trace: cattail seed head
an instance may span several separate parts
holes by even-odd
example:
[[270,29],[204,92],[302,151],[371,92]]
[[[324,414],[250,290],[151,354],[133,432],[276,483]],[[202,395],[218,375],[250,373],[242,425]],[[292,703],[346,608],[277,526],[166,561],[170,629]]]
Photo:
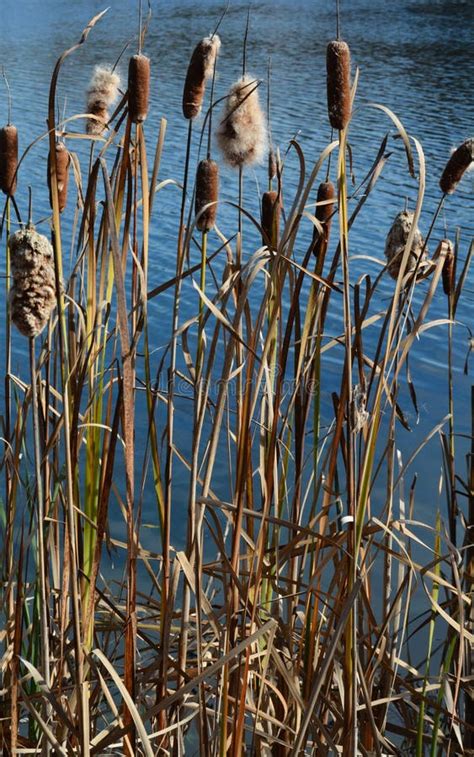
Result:
[[188,68],[184,86],[182,108],[183,106],[183,114],[186,119],[194,119],[200,114],[207,79],[212,78],[216,59],[221,45],[221,41],[217,34],[212,37],[207,37],[202,39],[195,48],[192,54]]
[[445,167],[439,182],[441,190],[444,194],[449,194],[453,193],[464,174],[470,167],[474,160],[474,138],[470,138],[460,145],[453,153],[449,159]]
[[[69,175],[70,155],[64,143],[58,142],[55,147],[56,157],[56,173],[58,189],[59,212],[62,213],[65,208],[67,203],[68,181]],[[48,158],[48,172],[47,176],[49,192],[50,206],[53,208],[51,178],[51,156],[49,153]]]
[[118,96],[120,83],[120,77],[108,67],[99,65],[95,67],[87,92],[87,112],[95,116],[99,119],[88,119],[87,124],[87,133],[93,135],[101,135],[109,119],[109,115],[108,108],[114,103]]
[[268,176],[270,182],[277,176],[277,163],[275,155],[273,148],[270,148],[268,155]]
[[[393,223],[387,236],[385,248],[385,253],[388,263],[388,270],[393,279],[397,279],[400,269],[405,248],[411,228],[413,224],[414,215],[411,211],[404,210],[397,215]],[[421,273],[427,265],[427,250],[423,250],[424,244],[424,240],[422,235],[418,228],[416,228],[405,272],[407,274],[414,271],[420,256],[423,253],[422,259],[418,265],[418,271]]]
[[34,337],[41,333],[47,323],[51,313],[56,304],[55,276],[53,250],[47,237],[38,233],[32,226],[18,231],[10,237],[9,242],[11,258],[12,285],[10,291],[10,301],[12,321],[23,335],[30,337]]
[[268,191],[263,194],[262,200],[261,224],[263,233],[262,236],[263,245],[267,245],[274,249],[278,246],[280,223],[281,205],[279,193],[275,191]]
[[334,211],[335,197],[336,195],[335,188],[332,182],[321,182],[318,188],[316,210],[315,215],[317,219],[323,226],[323,231],[321,235],[315,226],[313,233],[313,241],[315,244],[313,251],[316,256],[319,256],[321,245],[328,245],[331,224]]
[[351,113],[350,57],[350,51],[347,43],[341,40],[333,40],[328,44],[326,61],[327,69],[327,84],[328,112],[330,124],[335,129],[340,130],[344,129],[350,119]]
[[128,81],[128,102],[130,119],[134,123],[141,123],[145,121],[148,113],[149,96],[150,88],[150,59],[142,54],[131,56],[129,64]]
[[265,154],[267,143],[267,130],[264,116],[260,106],[257,88],[258,83],[253,77],[246,75],[231,86],[222,115],[221,121],[216,134],[218,143],[225,161],[231,166],[236,167],[254,164],[261,161]]
[[455,286],[455,263],[454,244],[448,239],[441,240],[435,253],[433,259],[437,259],[442,252],[445,252],[445,257],[442,272],[443,292],[448,296],[454,292]]
[[6,195],[11,196],[15,195],[17,181],[16,176],[18,164],[18,133],[17,129],[14,125],[10,124],[0,129],[0,188]]
[[198,166],[196,178],[196,187],[195,212],[196,216],[201,213],[197,219],[196,224],[197,228],[203,232],[207,232],[211,230],[215,223],[217,212],[217,204],[212,204],[204,210],[202,209],[210,203],[217,203],[219,187],[219,179],[218,164],[211,159],[201,160]]

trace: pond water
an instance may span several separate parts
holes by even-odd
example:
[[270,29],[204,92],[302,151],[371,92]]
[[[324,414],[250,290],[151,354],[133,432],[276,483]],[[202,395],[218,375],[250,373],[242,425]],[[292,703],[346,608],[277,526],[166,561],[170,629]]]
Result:
[[[386,115],[368,105],[375,101],[391,108],[423,146],[427,168],[426,198],[420,226],[425,233],[439,198],[438,179],[452,148],[469,136],[474,122],[472,34],[473,7],[470,2],[403,0],[395,4],[360,0],[342,4],[342,34],[350,44],[354,66],[360,70],[356,107],[350,134],[356,183],[364,177],[386,132],[396,133]],[[272,99],[271,112],[273,139],[284,154],[289,140],[296,135],[310,166],[330,139],[326,110],[325,55],[327,41],[335,36],[334,3],[277,0],[273,2],[253,2],[247,54],[249,72],[265,80],[270,56],[272,71]],[[0,64],[4,64],[13,94],[13,120],[19,129],[21,150],[45,130],[49,81],[55,62],[61,51],[76,41],[87,21],[105,5],[97,0],[67,3],[56,0],[2,0],[2,22],[0,30]],[[182,86],[191,51],[198,40],[212,30],[224,4],[209,2],[152,2],[153,13],[144,50],[152,60],[152,95],[146,134],[151,153],[162,116],[168,120],[168,127],[160,178],[182,179],[187,125],[181,114]],[[413,431],[400,431],[399,442],[405,461],[429,431],[447,414],[447,326],[440,326],[424,334],[413,350],[410,367],[418,395],[420,416],[418,422],[407,396],[403,395],[404,409]],[[84,92],[94,64],[115,61],[125,44],[136,32],[136,2],[112,2],[108,13],[91,34],[86,44],[63,66],[58,91],[59,108],[68,116],[84,110]],[[408,175],[402,144],[391,139],[388,147],[393,154],[377,186],[355,224],[350,243],[351,256],[367,255],[383,260],[384,240],[393,218],[406,204],[414,208],[416,184]],[[473,281],[470,276],[460,303],[454,334],[455,409],[460,471],[467,445],[471,377],[463,374],[472,319]],[[171,187],[157,196],[150,254],[149,290],[174,276],[177,222],[177,190]],[[247,4],[232,2],[220,31],[222,42],[216,93],[221,97],[240,72]],[[461,230],[460,256],[464,260],[474,229],[473,202],[474,174],[469,174],[446,204],[434,230],[433,241]],[[444,500],[437,493],[441,462],[439,437],[435,436],[410,469],[420,473],[417,505],[419,518],[429,520],[437,504],[445,512]],[[34,219],[47,217],[49,210],[45,179],[46,142],[41,142],[29,153],[21,169],[18,202],[25,215],[27,204],[26,184],[34,186]],[[151,332],[159,356],[169,339],[171,295],[168,291],[150,303]],[[176,433],[180,449],[189,450],[189,404],[184,399],[177,408]],[[326,360],[326,399],[339,388],[340,354]],[[231,170],[222,169],[222,199],[237,200],[237,177]],[[297,182],[296,158],[291,157],[285,170],[285,196],[291,198]],[[13,370],[28,380],[22,342],[14,340]],[[255,197],[254,185],[265,186],[264,166],[246,176],[246,190]],[[230,208],[219,209],[219,225],[224,233],[231,233],[235,219]],[[375,275],[381,268],[354,257],[353,279],[365,271]],[[440,291],[430,313],[432,318],[446,318],[446,300]],[[246,229],[244,255],[253,253],[255,238],[251,229]],[[183,296],[181,323],[196,309],[195,294],[189,309]],[[70,207],[63,219],[66,245],[73,221]],[[155,505],[145,505],[144,521],[155,522]],[[336,335],[341,327],[337,319],[329,320],[328,335]],[[79,143],[77,149],[86,171],[87,145]],[[6,98],[0,97],[0,121],[6,120]],[[390,294],[391,281],[387,276],[381,296]],[[257,213],[257,201],[249,198],[249,210]],[[194,157],[199,139],[199,127],[194,134]],[[183,517],[177,509],[177,533]],[[126,62],[118,66],[126,77]],[[187,502],[183,479],[183,508]],[[177,502],[181,485],[177,479]]]

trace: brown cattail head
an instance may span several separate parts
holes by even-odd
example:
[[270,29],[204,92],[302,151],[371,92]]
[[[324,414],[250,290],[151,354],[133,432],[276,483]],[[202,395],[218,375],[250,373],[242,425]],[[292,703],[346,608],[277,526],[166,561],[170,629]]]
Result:
[[334,211],[335,197],[336,195],[335,188],[332,182],[328,181],[320,184],[318,188],[316,209],[315,216],[324,228],[321,234],[315,226],[313,233],[313,241],[315,244],[313,251],[316,256],[319,256],[322,246],[328,244],[331,224]]
[[53,250],[47,237],[38,233],[32,226],[18,231],[10,237],[9,242],[11,257],[12,284],[10,294],[11,317],[13,322],[22,334],[29,337],[34,337],[41,333],[47,323],[51,313],[56,304],[55,276]]
[[233,84],[229,91],[219,127],[216,136],[225,161],[233,167],[241,167],[259,162],[263,159],[267,145],[267,132],[265,119],[261,109],[257,90],[258,82],[253,77],[246,75]]
[[[64,143],[58,142],[55,147],[56,157],[56,173],[58,189],[59,212],[62,213],[65,208],[67,203],[68,181],[69,175],[70,155]],[[50,205],[53,209],[51,178],[51,156],[49,153],[48,158],[48,172],[47,176],[49,192]]]
[[274,151],[272,147],[270,147],[268,155],[268,176],[270,182],[277,176],[277,163]]
[[133,123],[141,123],[145,121],[148,113],[149,96],[150,88],[150,59],[142,54],[131,56],[129,64],[128,81],[128,98],[129,114]]
[[6,195],[13,196],[16,190],[16,177],[18,162],[18,133],[17,129],[14,125],[10,124],[0,129],[0,188]]
[[216,34],[215,36],[203,38],[194,49],[188,68],[183,91],[183,114],[186,119],[193,119],[197,117],[201,110],[205,89],[206,81],[213,76],[215,61],[221,45],[220,39]]
[[118,97],[120,82],[120,77],[108,67],[99,65],[95,67],[87,92],[87,112],[100,119],[88,119],[87,124],[87,133],[94,135],[101,135],[109,119],[109,114],[108,109]]
[[450,194],[454,192],[459,182],[474,160],[474,138],[470,138],[460,145],[452,154],[445,167],[439,182],[441,191],[446,194]]
[[263,233],[262,238],[262,243],[274,249],[278,246],[280,222],[281,205],[279,193],[275,191],[266,191],[262,197],[262,203],[261,224]]
[[203,232],[207,232],[211,230],[215,223],[217,212],[217,204],[212,204],[204,210],[202,209],[210,203],[217,203],[218,199],[219,183],[219,179],[218,164],[211,159],[201,160],[198,166],[196,178],[196,188],[195,211],[196,216],[201,213],[197,219],[196,224],[197,228]]
[[448,239],[441,240],[432,260],[436,260],[440,254],[445,253],[445,257],[442,271],[443,291],[448,296],[454,292],[455,286],[455,263],[454,244]]
[[350,73],[350,51],[347,43],[341,40],[332,40],[327,47],[327,56],[326,60],[327,68],[327,83],[328,113],[331,126],[335,129],[340,130],[344,129],[351,117],[351,96]]
[[[388,263],[388,270],[393,279],[397,279],[400,269],[404,252],[410,231],[412,227],[414,218],[414,214],[408,210],[404,210],[397,215],[387,236],[385,248],[385,253]],[[418,228],[416,228],[405,271],[405,275],[413,272],[418,263],[418,272],[421,274],[425,270],[427,263],[427,251],[424,247],[424,240],[422,235]],[[422,254],[421,262],[417,262]]]

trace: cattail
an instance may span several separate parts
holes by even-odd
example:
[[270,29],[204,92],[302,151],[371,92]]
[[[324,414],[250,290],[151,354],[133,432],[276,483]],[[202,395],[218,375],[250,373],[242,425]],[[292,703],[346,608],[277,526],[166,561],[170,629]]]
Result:
[[[62,213],[65,208],[67,203],[68,181],[69,175],[70,155],[64,143],[58,142],[55,147],[56,157],[56,172],[58,191],[59,212]],[[47,174],[49,193],[50,205],[53,209],[51,179],[51,156],[49,153],[48,158],[48,174]]]
[[260,104],[257,89],[258,81],[247,75],[238,80],[230,89],[216,136],[225,161],[233,167],[248,165],[261,161],[265,154],[267,142],[267,132],[265,120]]
[[141,123],[146,120],[148,109],[150,85],[150,62],[149,58],[141,54],[131,56],[129,63],[128,82],[128,103],[130,119],[134,123]]
[[445,167],[439,182],[441,190],[444,194],[449,194],[453,193],[464,174],[470,167],[474,159],[474,138],[470,138],[461,144],[452,154]]
[[198,229],[204,232],[210,231],[213,227],[215,223],[217,212],[217,204],[212,204],[204,210],[201,210],[210,203],[217,203],[219,186],[219,177],[218,166],[216,162],[209,159],[200,161],[198,166],[196,180],[195,215],[200,214],[196,221],[196,225]]
[[[413,224],[414,216],[412,212],[405,210],[397,215],[387,236],[385,247],[385,253],[388,263],[388,270],[392,278],[396,279],[399,273],[402,260],[409,234]],[[426,266],[427,250],[423,250],[424,246],[424,240],[422,235],[418,228],[416,228],[405,272],[405,274],[413,272],[418,264],[418,271],[421,272]],[[421,253],[422,257],[420,263],[418,263]]]
[[194,49],[188,68],[183,91],[183,114],[186,119],[194,119],[200,114],[207,79],[212,78],[217,55],[221,46],[220,38],[216,35],[215,36],[203,38]]
[[314,246],[313,251],[317,258],[323,247],[328,245],[331,224],[334,210],[335,188],[332,182],[328,181],[320,184],[318,188],[316,210],[315,215],[317,220],[324,226],[321,234],[315,226],[313,233],[313,240]]
[[445,254],[445,258],[442,271],[443,291],[448,296],[454,291],[455,285],[455,263],[454,246],[452,242],[447,239],[441,240],[433,257],[435,260],[444,250]]
[[262,236],[262,241],[264,245],[268,245],[275,249],[278,245],[281,207],[279,193],[275,191],[268,191],[263,194],[262,199],[261,223],[263,233]]
[[55,273],[54,266],[53,249],[47,237],[38,233],[33,227],[29,226],[12,235],[9,240],[11,260],[12,284],[10,294],[11,317],[13,322],[22,334],[29,337],[34,337],[41,333],[47,323],[51,313],[56,304]]
[[87,91],[87,112],[98,118],[96,119],[88,119],[87,124],[87,133],[94,135],[101,135],[109,119],[109,114],[108,109],[118,97],[120,82],[120,77],[109,68],[104,66],[96,66]]
[[0,188],[7,196],[14,196],[16,189],[16,178],[18,163],[18,132],[16,126],[9,124],[0,129]]
[[327,84],[328,112],[330,124],[334,129],[341,130],[345,128],[351,116],[351,97],[350,74],[350,51],[347,43],[341,40],[333,40],[328,44],[326,61],[327,67]]
[[270,182],[277,176],[277,163],[275,155],[273,148],[270,148],[268,155],[268,176]]

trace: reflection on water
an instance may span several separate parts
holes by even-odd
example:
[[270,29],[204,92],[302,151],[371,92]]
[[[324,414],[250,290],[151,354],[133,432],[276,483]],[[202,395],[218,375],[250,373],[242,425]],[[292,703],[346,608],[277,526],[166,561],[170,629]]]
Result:
[[[357,108],[350,134],[357,182],[365,175],[387,130],[394,131],[390,120],[368,105],[373,100],[393,108],[408,129],[423,144],[428,172],[425,209],[420,226],[425,233],[439,196],[437,181],[450,149],[469,135],[474,119],[471,91],[474,65],[471,46],[473,7],[470,2],[424,2],[413,0],[381,5],[368,0],[356,0],[343,5],[342,30],[351,47],[354,64],[360,68]],[[284,154],[288,140],[297,134],[310,165],[330,138],[325,101],[325,46],[335,31],[333,3],[295,2],[253,2],[248,54],[249,72],[265,80],[269,56],[272,62],[272,127],[274,140]],[[0,34],[0,62],[6,66],[14,98],[14,120],[20,129],[21,149],[45,130],[49,78],[58,53],[75,41],[87,21],[105,5],[95,0],[72,3],[3,0]],[[145,49],[153,64],[151,113],[145,128],[151,151],[162,115],[168,119],[168,130],[160,177],[181,179],[187,126],[181,115],[182,86],[189,55],[197,40],[212,30],[225,3],[156,2]],[[86,45],[63,65],[58,93],[60,106],[69,115],[84,110],[84,92],[94,63],[115,61],[125,42],[136,34],[136,1],[113,3],[105,19],[92,32]],[[392,220],[405,203],[414,204],[417,184],[408,176],[403,148],[397,140],[389,141],[392,154],[375,193],[369,198],[352,231],[351,252],[382,259],[385,236]],[[446,327],[439,327],[422,338],[414,351],[411,368],[421,401],[421,419],[411,436],[402,434],[403,443],[409,451],[447,411],[438,398],[445,395]],[[174,275],[177,189],[169,188],[158,196],[151,248],[150,289]],[[216,94],[221,97],[240,71],[247,3],[233,3],[220,30],[222,45]],[[463,255],[473,231],[472,196],[474,181],[471,173],[454,198],[450,198],[434,232],[435,240],[461,226]],[[47,147],[44,141],[31,152],[24,164],[19,204],[26,209],[25,183],[34,185],[35,217],[47,216],[49,211],[44,179]],[[468,343],[463,325],[455,328],[456,405],[460,432],[469,432],[464,405],[468,402],[469,380],[461,374]],[[157,321],[160,355],[169,335],[170,292],[150,303],[150,316]],[[285,195],[289,203],[298,178],[295,155],[290,153],[285,168]],[[222,199],[235,200],[238,189],[235,173],[222,170]],[[472,326],[472,282],[458,313],[458,320]],[[245,179],[248,198],[265,181],[263,168]],[[225,234],[233,227],[232,209],[223,206],[219,210],[220,224]],[[354,276],[379,271],[376,265],[357,260],[353,265]],[[444,298],[439,296],[431,317],[446,317]],[[187,405],[184,399],[177,418],[184,432],[187,422]],[[78,143],[77,148],[85,171],[88,152],[87,144]],[[328,322],[331,335],[337,334],[342,326],[336,320]],[[428,479],[424,501],[429,502],[435,488]],[[247,255],[255,241],[249,228],[246,233]],[[417,466],[429,471],[429,454]],[[257,200],[248,200],[249,211],[257,212]],[[71,228],[72,216],[64,217],[65,231]],[[328,373],[337,376],[337,367],[328,362]],[[12,368],[20,370],[20,357],[15,357]],[[0,119],[6,119],[5,104],[1,104]],[[198,127],[193,138],[196,150],[199,139]],[[190,315],[183,306],[182,319]],[[387,277],[385,295],[391,284]]]

